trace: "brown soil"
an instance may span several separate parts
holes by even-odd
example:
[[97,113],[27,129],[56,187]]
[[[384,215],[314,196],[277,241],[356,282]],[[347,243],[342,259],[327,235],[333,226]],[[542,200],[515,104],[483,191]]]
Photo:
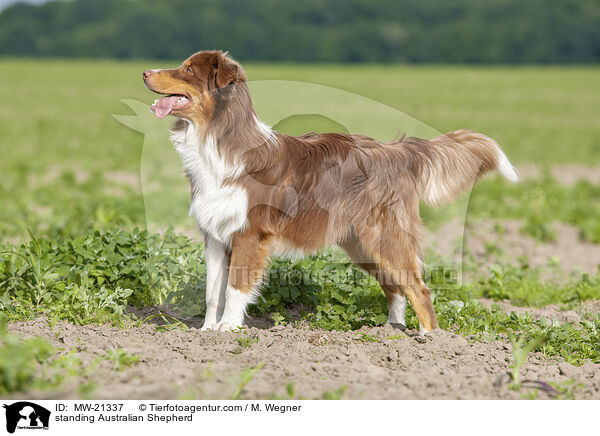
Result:
[[501,310],[507,313],[514,312],[520,315],[527,313],[531,313],[532,319],[537,320],[545,318],[551,321],[557,321],[561,323],[573,323],[578,324],[583,320],[590,317],[594,318],[600,311],[600,301],[587,301],[569,309],[565,309],[560,305],[554,304],[545,306],[541,308],[531,308],[515,306],[508,301],[500,301],[500,302],[485,298],[479,300],[483,305],[489,309],[493,304],[497,304]]
[[[560,184],[567,186],[572,186],[582,179],[592,184],[600,184],[600,167],[594,166],[570,165],[554,165],[550,167],[550,173]],[[543,173],[543,169],[539,165],[525,163],[517,165],[517,169],[520,178],[524,180],[540,178]]]
[[514,220],[501,221],[502,233],[498,233],[491,222],[484,222],[479,225],[473,225],[467,236],[468,244],[474,258],[485,257],[485,243],[491,243],[509,258],[514,260],[524,256],[530,265],[543,267],[548,265],[552,258],[556,258],[559,262],[558,266],[564,273],[578,272],[597,273],[600,260],[600,245],[579,240],[579,229],[558,221],[551,225],[557,236],[556,242],[543,243],[520,233],[521,222]]
[[[366,328],[353,332],[311,330],[304,326],[275,326],[265,319],[250,319],[248,328],[242,334],[230,333],[200,332],[201,319],[186,320],[189,330],[157,332],[155,325],[147,324],[135,328],[121,329],[105,326],[78,326],[60,321],[52,330],[44,319],[10,324],[9,330],[24,337],[43,336],[64,353],[74,348],[86,364],[107,351],[122,348],[141,357],[138,364],[122,372],[112,371],[108,362],[103,362],[91,377],[99,385],[93,395],[98,398],[126,399],[141,398],[228,398],[236,391],[243,369],[265,363],[244,389],[241,398],[286,397],[286,385],[293,381],[297,398],[316,398],[345,386],[344,399],[517,399],[531,392],[532,387],[515,391],[508,388],[505,380],[496,387],[493,383],[509,370],[512,356],[509,341],[473,342],[449,332],[437,331],[424,337],[409,331],[407,335],[389,326]],[[559,240],[551,244],[542,244],[519,233],[520,223],[516,221],[502,221],[503,233],[497,233],[492,222],[471,223],[466,232],[466,247],[483,269],[501,256],[514,260],[525,255],[533,266],[546,266],[551,258],[559,256],[562,271],[569,272],[579,269],[592,273],[597,272],[600,246],[578,241],[576,229],[561,223],[554,224]],[[558,358],[542,358],[538,352],[531,355],[521,374],[522,379],[546,382],[564,382],[572,379],[584,386],[575,390],[575,399],[600,399],[600,365],[589,362],[577,368]],[[579,322],[586,311],[599,312],[600,302],[590,302],[575,310],[561,311],[559,307],[549,306],[542,309],[517,308],[501,301],[501,310],[520,312],[531,311],[534,318],[556,319],[560,322]],[[462,236],[462,226],[449,222],[429,237],[425,245],[443,255],[458,255],[454,250],[456,239]],[[15,398],[77,398],[77,381],[56,392],[33,392],[11,396]],[[569,184],[569,175],[580,178],[581,170],[561,168],[560,179]],[[238,342],[241,335],[258,340],[243,348]],[[139,183],[131,177],[114,177],[125,184]],[[598,171],[591,169],[585,179],[594,178]],[[494,253],[487,253],[486,244],[495,248]],[[540,391],[539,398],[550,398],[547,393]],[[489,307],[493,302],[482,300]]]
[[[152,324],[137,328],[121,329],[106,326],[76,326],[62,321],[51,330],[43,319],[10,324],[10,331],[25,337],[41,336],[66,351],[75,348],[86,363],[112,349],[125,348],[128,352],[142,356],[138,364],[122,372],[114,372],[105,361],[91,376],[99,385],[93,396],[105,399],[120,399],[151,398],[156,399],[189,398],[210,399],[229,398],[239,385],[242,370],[265,362],[264,366],[244,388],[241,397],[248,399],[268,398],[273,396],[286,397],[286,384],[294,382],[296,398],[321,398],[324,394],[346,386],[343,399],[518,399],[533,391],[531,387],[515,391],[507,388],[506,377],[499,387],[493,384],[509,370],[511,359],[510,345],[506,342],[470,342],[461,336],[439,330],[422,338],[409,330],[407,335],[389,326],[366,328],[353,332],[336,332],[286,326],[256,327],[265,325],[265,320],[250,320],[250,327],[243,333],[200,332],[196,327],[159,333]],[[563,382],[572,379],[584,385],[575,391],[575,399],[600,399],[600,365],[591,363],[576,368],[558,358],[543,358],[538,354],[531,354],[521,374],[522,380],[549,382]],[[11,396],[15,398],[77,398],[75,383],[59,392],[36,392]],[[242,335],[258,340],[247,347],[241,347],[237,340]],[[550,398],[547,393],[540,391],[539,398]],[[189,325],[199,325],[202,320],[196,319]]]
[[[559,222],[552,223],[552,227],[557,236],[557,241],[548,243],[542,243],[526,235],[519,233],[522,223],[517,220],[503,220],[498,222],[501,232],[496,229],[493,221],[482,220],[471,222],[463,231],[463,226],[455,221],[447,222],[435,231],[430,233],[425,240],[424,247],[432,250],[445,258],[451,259],[456,262],[461,261],[463,253],[471,255],[473,259],[477,261],[479,272],[486,271],[488,266],[500,260],[515,264],[523,257],[531,267],[547,267],[552,260],[557,260],[558,264],[555,272],[568,274],[585,272],[591,274],[597,274],[600,261],[600,244],[595,244],[579,240],[579,233],[578,229],[567,224]],[[488,252],[488,247],[493,247],[493,252]],[[559,279],[561,274],[555,274]]]

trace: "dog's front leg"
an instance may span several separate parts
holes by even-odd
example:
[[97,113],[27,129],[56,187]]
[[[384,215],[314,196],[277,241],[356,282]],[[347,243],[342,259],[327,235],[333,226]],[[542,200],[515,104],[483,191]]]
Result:
[[227,246],[209,235],[205,235],[205,249],[207,273],[206,286],[206,312],[204,324],[201,330],[215,329],[217,325],[217,318],[223,310],[225,302],[225,294],[227,286],[228,276],[228,271],[230,259]]
[[245,315],[248,304],[252,303],[254,298],[258,293],[258,286],[261,280],[266,263],[268,248],[268,240],[258,232],[248,229],[242,233],[234,235],[232,239],[232,248],[229,272],[229,276],[226,293],[226,301],[223,315],[216,328],[220,331],[230,331],[243,325]]

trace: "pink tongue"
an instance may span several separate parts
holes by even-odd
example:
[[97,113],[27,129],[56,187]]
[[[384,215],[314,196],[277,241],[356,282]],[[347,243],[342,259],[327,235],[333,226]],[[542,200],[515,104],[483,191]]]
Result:
[[161,119],[168,115],[172,110],[180,96],[168,96],[162,98],[158,100],[154,106],[154,112],[156,116]]

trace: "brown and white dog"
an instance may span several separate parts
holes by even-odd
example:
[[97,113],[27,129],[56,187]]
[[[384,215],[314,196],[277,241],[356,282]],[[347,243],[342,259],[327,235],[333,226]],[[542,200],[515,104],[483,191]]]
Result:
[[365,136],[335,133],[288,136],[272,130],[260,121],[254,111],[243,68],[221,50],[195,53],[175,69],[146,70],[143,74],[144,83],[152,91],[165,95],[151,106],[159,119],[171,114],[179,118],[172,131],[172,140],[181,157],[191,185],[191,213],[205,239],[207,276],[205,329],[230,330],[242,325],[247,306],[257,296],[261,278],[269,255],[309,254],[329,245],[341,246],[354,262],[378,278],[389,304],[388,323],[404,326],[407,296],[416,313],[423,332],[439,327],[429,292],[421,277],[419,239],[420,231],[419,200],[433,206],[449,201],[487,172],[496,169],[511,181],[517,181],[515,170],[496,142],[485,135],[466,130],[455,131],[427,140],[410,137],[383,143]]

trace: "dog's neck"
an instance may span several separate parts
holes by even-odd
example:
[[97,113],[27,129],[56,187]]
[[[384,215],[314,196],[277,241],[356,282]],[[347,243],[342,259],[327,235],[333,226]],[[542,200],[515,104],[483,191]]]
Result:
[[203,133],[206,137],[211,136],[215,139],[220,152],[231,157],[238,157],[259,147],[276,144],[274,132],[260,120],[254,109],[248,87],[244,81],[233,85],[229,85],[226,93],[220,92],[215,96],[215,106],[210,120],[206,126]]
[[208,147],[214,149],[216,156],[224,162],[229,167],[238,169],[235,173],[237,177],[263,170],[271,166],[276,160],[273,154],[278,149],[278,134],[265,124],[261,122],[253,108],[248,88],[245,82],[241,82],[225,96],[219,95],[215,97],[215,106],[208,122],[203,122],[207,117],[200,117],[196,120],[192,119],[181,119],[177,122],[172,130],[172,139],[176,148],[182,156],[187,173],[189,164],[194,161],[194,156],[198,152],[204,156],[208,151]]

